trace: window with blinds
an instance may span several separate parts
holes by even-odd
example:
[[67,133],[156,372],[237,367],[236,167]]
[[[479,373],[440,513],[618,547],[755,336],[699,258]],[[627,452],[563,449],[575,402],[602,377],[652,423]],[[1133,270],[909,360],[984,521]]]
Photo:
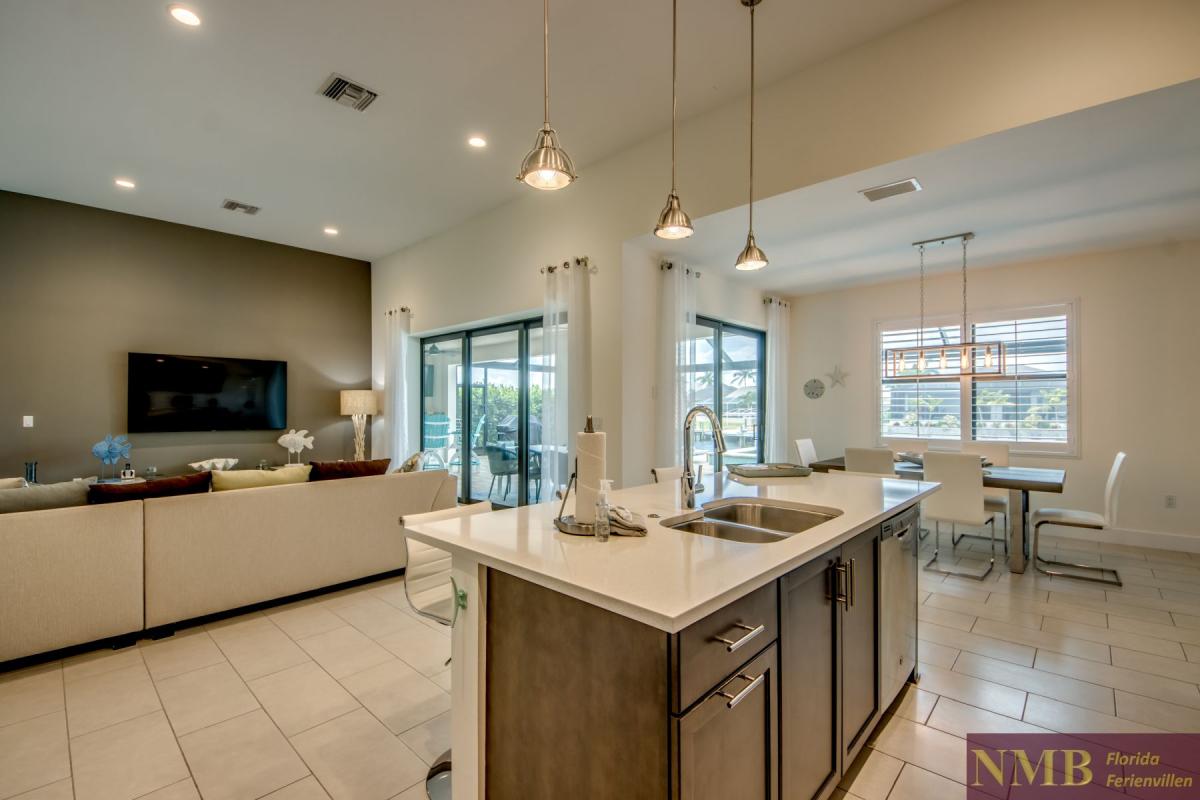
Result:
[[[975,342],[1004,342],[1007,354],[1004,378],[973,378],[956,375],[957,364],[952,358],[944,369],[936,358],[927,360],[926,370],[930,377],[919,382],[880,380],[880,435],[882,439],[907,438],[971,441],[1011,442],[1017,450],[1063,452],[1073,448],[1072,423],[1073,394],[1071,306],[1060,306],[996,313],[968,321]],[[959,323],[926,327],[922,335],[914,326],[894,325],[879,328],[880,376],[884,352],[890,348],[959,343]]]

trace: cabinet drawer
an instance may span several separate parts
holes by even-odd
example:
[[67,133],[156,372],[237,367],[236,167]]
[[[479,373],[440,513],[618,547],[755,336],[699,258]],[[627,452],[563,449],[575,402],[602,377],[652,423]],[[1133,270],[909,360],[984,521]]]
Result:
[[777,639],[778,622],[777,582],[772,582],[722,608],[671,637],[671,658],[675,678],[672,682],[672,712],[680,713],[710,691],[749,659]]

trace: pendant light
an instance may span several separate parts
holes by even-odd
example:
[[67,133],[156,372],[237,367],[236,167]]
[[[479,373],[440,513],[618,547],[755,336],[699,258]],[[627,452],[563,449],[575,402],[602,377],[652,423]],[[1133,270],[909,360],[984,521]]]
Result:
[[549,0],[544,0],[544,24],[543,28],[544,48],[544,123],[536,138],[534,146],[524,159],[517,179],[536,189],[543,190],[557,190],[565,187],[577,179],[570,156],[559,146],[557,135],[549,122]]
[[[967,243],[975,237],[972,231],[913,243],[918,248],[920,261],[920,311],[917,347],[888,348],[884,354],[884,378],[890,380],[940,380],[965,376],[980,380],[1007,379],[1007,349],[1004,341],[978,343],[968,333],[967,294]],[[962,315],[961,319],[962,343],[956,347],[944,344],[925,345],[925,248],[930,245],[944,245],[955,241],[961,242]],[[951,369],[950,356],[958,356],[957,372]],[[936,370],[929,370],[936,363]]]
[[676,89],[677,65],[677,0],[672,0],[672,121],[671,144],[671,189],[665,206],[660,214],[654,232],[659,238],[674,240],[690,237],[694,232],[690,217],[682,210],[676,189],[677,94]]
[[756,243],[753,228],[753,206],[754,196],[753,187],[754,165],[754,101],[755,79],[755,27],[754,20],[755,8],[762,0],[740,0],[741,4],[750,9],[750,109],[749,184],[749,225],[746,243],[735,263],[735,269],[742,271],[752,271],[764,268],[768,263],[768,259]]

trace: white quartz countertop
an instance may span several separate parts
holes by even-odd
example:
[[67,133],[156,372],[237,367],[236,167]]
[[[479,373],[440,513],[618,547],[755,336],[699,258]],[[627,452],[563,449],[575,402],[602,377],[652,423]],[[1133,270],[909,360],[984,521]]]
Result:
[[754,497],[838,509],[844,513],[828,522],[776,542],[752,545],[664,528],[650,514],[669,519],[691,511],[681,505],[678,481],[614,491],[612,502],[647,516],[648,535],[644,537],[612,536],[607,542],[560,533],[553,524],[560,503],[547,503],[415,525],[407,531],[415,539],[450,552],[455,558],[497,569],[671,633],[677,632],[717,609],[788,572],[919,501],[938,487],[936,483],[846,475],[814,473],[811,477],[744,481],[725,474],[715,480],[707,476],[708,490],[697,495],[697,506],[728,497]]

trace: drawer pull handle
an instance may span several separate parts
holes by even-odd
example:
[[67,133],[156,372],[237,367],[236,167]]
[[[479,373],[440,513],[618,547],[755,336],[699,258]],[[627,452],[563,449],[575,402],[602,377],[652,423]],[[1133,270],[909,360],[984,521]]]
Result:
[[744,674],[740,673],[735,677],[751,682],[734,696],[724,691],[718,691],[718,695],[727,699],[727,708],[733,709],[758,687],[764,682],[766,673],[761,674],[755,678],[751,678]]
[[736,623],[734,627],[747,632],[736,641],[722,636],[715,636],[713,640],[725,644],[728,652],[733,653],[742,647],[765,630],[765,625],[761,624],[756,627],[752,627],[741,623]]

